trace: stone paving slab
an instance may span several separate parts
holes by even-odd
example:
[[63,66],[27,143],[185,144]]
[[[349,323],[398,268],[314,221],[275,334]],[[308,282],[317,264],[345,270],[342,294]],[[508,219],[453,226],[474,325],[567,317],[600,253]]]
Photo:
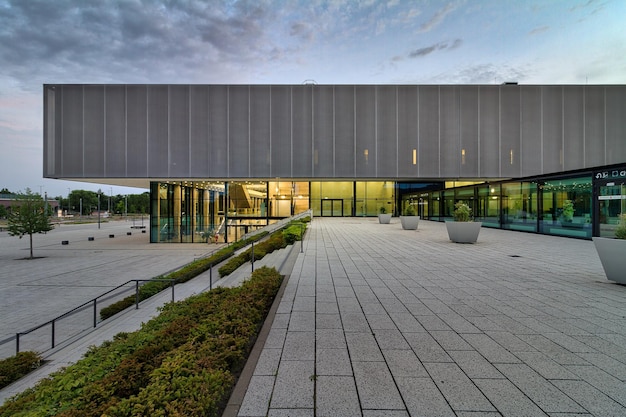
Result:
[[[380,225],[375,219],[315,218],[306,234],[303,253],[299,254],[255,375],[263,373],[265,380],[261,388],[256,380],[250,384],[238,416],[481,416],[626,416],[626,287],[607,281],[592,242],[483,228],[477,244],[462,245],[449,242],[443,223],[421,221],[417,231],[403,231],[395,218],[390,225]],[[245,406],[255,401],[254,410]]]

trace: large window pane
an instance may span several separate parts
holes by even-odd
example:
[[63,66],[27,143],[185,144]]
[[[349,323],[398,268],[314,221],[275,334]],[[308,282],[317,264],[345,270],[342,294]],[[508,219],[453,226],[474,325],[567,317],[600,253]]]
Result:
[[592,234],[591,220],[592,216],[592,186],[590,177],[548,181],[542,184],[542,213],[540,221],[540,229],[542,233],[577,237],[590,238]]
[[537,232],[537,184],[534,182],[514,182],[512,183],[506,183],[502,184],[502,228],[506,229]]

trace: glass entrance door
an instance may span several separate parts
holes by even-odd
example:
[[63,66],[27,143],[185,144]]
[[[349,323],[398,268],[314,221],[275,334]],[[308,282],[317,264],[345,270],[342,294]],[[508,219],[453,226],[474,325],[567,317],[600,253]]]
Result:
[[604,237],[615,237],[615,230],[619,223],[621,214],[626,214],[626,184],[611,183],[599,187],[598,201],[599,225],[599,236]]
[[343,216],[343,199],[325,199],[321,201],[321,217],[339,217]]

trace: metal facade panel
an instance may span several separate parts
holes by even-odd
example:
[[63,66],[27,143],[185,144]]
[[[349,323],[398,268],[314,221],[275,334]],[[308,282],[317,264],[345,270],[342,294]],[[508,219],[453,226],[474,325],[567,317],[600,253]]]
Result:
[[520,88],[522,98],[521,117],[521,154],[522,176],[536,175],[542,172],[542,91],[540,87],[536,86],[525,86]]
[[127,164],[126,168],[127,176],[131,178],[136,177],[143,178],[148,176],[147,156],[148,148],[148,131],[147,86],[143,85],[128,85],[126,88],[126,115],[126,134],[127,138],[126,147],[126,152]]
[[420,86],[418,92],[418,120],[419,131],[417,156],[418,158],[418,176],[428,178],[438,178],[440,173],[439,166],[440,145],[439,140],[439,86]]
[[280,177],[287,178],[291,177],[292,138],[291,125],[291,113],[292,109],[291,102],[291,86],[272,86],[271,93],[271,169],[272,177]]
[[316,86],[314,90],[313,103],[314,101],[313,120],[313,177],[323,177],[330,178],[334,177],[334,114],[335,110],[334,103],[334,90],[332,86]]
[[297,178],[310,178],[312,174],[313,150],[313,102],[312,98],[314,85],[305,85],[301,87],[294,87],[292,90],[292,153],[292,177]]
[[166,178],[170,176],[169,165],[168,122],[168,107],[169,97],[167,85],[150,85],[147,92],[148,102],[148,175],[154,177],[162,177]]
[[585,166],[584,126],[584,89],[580,86],[567,86],[563,88],[563,129],[564,139],[563,162],[563,168],[566,170],[576,169]]
[[228,153],[228,87],[219,85],[209,87],[209,168],[210,176],[214,178],[228,178],[228,167],[227,163]]
[[553,173],[562,171],[563,132],[563,102],[562,87],[558,86],[543,86],[542,91],[543,135],[543,173]]
[[61,138],[61,136],[57,136],[56,126],[61,124],[57,122],[57,108],[56,99],[56,87],[52,86],[44,85],[43,92],[44,115],[43,126],[43,140],[44,144],[43,149],[43,169],[44,177],[52,177],[56,176],[56,151],[57,137]]
[[250,157],[250,141],[249,86],[229,86],[229,109],[228,160],[228,169],[229,177],[238,178],[245,178],[249,177]]
[[397,86],[377,86],[376,133],[376,173],[377,177],[397,177],[398,167],[398,130],[397,125],[398,121],[397,96]]
[[105,146],[104,129],[105,125],[104,121],[105,113],[105,93],[104,86],[86,85],[83,90],[84,98],[84,132],[83,175],[86,177],[104,177]]
[[177,178],[182,178],[189,177],[190,173],[190,140],[189,136],[190,128],[189,95],[189,86],[185,85],[173,85],[169,87],[169,103],[168,107],[169,117],[168,142],[170,158],[169,161],[169,176]]
[[459,176],[460,170],[461,151],[460,146],[460,119],[459,96],[459,89],[455,86],[443,86],[439,88],[440,96],[440,120],[446,123],[440,123],[440,176],[456,178]]
[[480,170],[479,175],[483,177],[500,177],[500,95],[498,86],[481,86],[479,93],[479,135],[480,157]]
[[83,86],[77,85],[68,85],[63,87],[63,111],[62,115],[63,119],[62,123],[63,127],[62,167],[62,175],[72,177],[79,178],[83,177],[83,159],[84,155],[83,150]]
[[606,147],[607,153],[606,164],[614,164],[626,162],[626,122],[626,89],[624,86],[618,86],[606,90]]
[[355,113],[355,90],[354,86],[335,86],[334,90],[335,94],[335,106],[334,119],[335,130],[334,151],[334,177],[341,178],[351,178],[356,176],[356,164]]
[[356,108],[355,132],[356,140],[356,176],[362,178],[376,178],[376,86],[355,86]]
[[269,178],[271,173],[270,167],[271,121],[270,103],[271,91],[270,86],[252,86],[250,90],[250,121],[251,125],[250,136],[250,159],[251,163],[250,170],[250,176],[254,178]]
[[125,86],[121,85],[107,85],[105,88],[105,125],[104,129],[105,135],[105,164],[103,176],[107,176],[122,178],[126,176],[126,95]]
[[207,86],[190,86],[190,93],[190,169],[189,167],[191,177],[196,178],[209,177],[209,120],[208,97],[209,91]]
[[520,102],[520,91],[517,86],[503,85],[500,89],[500,158],[501,162],[500,167],[500,175],[503,177],[519,177],[521,173],[520,155],[521,151],[520,137],[521,133],[520,126],[521,115]]
[[479,89],[475,86],[465,86],[459,88],[460,100],[460,113],[459,117],[460,123],[460,140],[461,156],[459,177],[474,178],[479,177],[479,139],[478,132],[479,126],[478,107],[479,97]]
[[585,87],[585,106],[584,110],[585,116],[584,136],[585,146],[585,166],[591,167],[603,165],[605,160],[606,147],[605,134],[606,129],[605,120],[606,111],[605,108],[605,88],[600,86]]
[[[418,174],[417,156],[418,138],[418,95],[416,86],[398,86],[398,106],[397,110],[398,114],[398,176],[406,178],[415,178]],[[415,160],[413,159],[415,153]]]

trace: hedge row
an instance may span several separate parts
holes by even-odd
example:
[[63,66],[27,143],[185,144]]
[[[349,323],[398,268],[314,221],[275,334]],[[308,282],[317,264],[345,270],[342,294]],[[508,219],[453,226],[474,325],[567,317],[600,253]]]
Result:
[[[267,254],[283,248],[294,243],[296,240],[301,240],[306,226],[305,222],[296,220],[288,223],[285,228],[275,232],[267,239],[255,245],[254,246],[254,260],[256,261],[261,259]],[[239,255],[232,258],[221,267],[218,270],[220,278],[229,275],[242,265],[252,260],[252,247]]]
[[0,360],[0,389],[5,387],[29,373],[40,366],[42,362],[41,356],[34,352],[30,351],[26,351],[24,352],[20,352],[16,355],[2,360]]
[[120,333],[112,340],[90,350],[83,359],[43,380],[39,384],[6,402],[0,409],[0,417],[17,416],[61,416],[65,417],[116,416],[220,416],[261,326],[278,291],[282,278],[276,270],[265,267],[254,271],[249,280],[235,288],[219,288],[165,306],[159,316],[144,324],[140,330],[132,333]]
[[[263,232],[248,239],[236,242],[219,250],[209,257],[196,260],[192,262],[180,269],[165,275],[156,277],[158,279],[173,279],[177,283],[183,283],[188,281],[206,271],[213,265],[217,264],[227,259],[233,255],[235,251],[254,241],[256,241],[267,235],[267,232]],[[133,305],[136,301],[135,295],[131,295],[100,310],[100,319],[104,320]],[[140,302],[162,291],[170,286],[172,282],[160,281],[152,281],[142,285],[139,289],[139,300]]]

